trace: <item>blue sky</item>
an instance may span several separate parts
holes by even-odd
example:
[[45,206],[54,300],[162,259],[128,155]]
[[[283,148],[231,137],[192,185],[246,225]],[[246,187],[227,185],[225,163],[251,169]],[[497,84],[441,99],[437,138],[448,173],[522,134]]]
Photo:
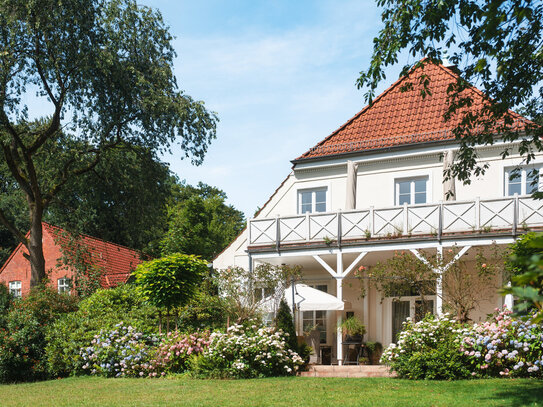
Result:
[[[181,160],[182,154],[174,149],[173,155],[162,157],[181,178],[192,184],[202,181],[220,188],[227,193],[230,203],[250,217],[269,197],[291,170],[291,161],[336,129],[364,106],[363,92],[356,89],[355,82],[359,72],[368,66],[372,50],[372,40],[381,27],[380,12],[371,0],[347,1],[206,1],[143,0],[143,4],[160,9],[175,38],[174,47],[178,54],[174,69],[181,89],[196,99],[205,101],[207,107],[217,113],[220,119],[216,137],[202,166],[194,167],[186,160]],[[397,79],[399,68],[391,71],[381,90]]]

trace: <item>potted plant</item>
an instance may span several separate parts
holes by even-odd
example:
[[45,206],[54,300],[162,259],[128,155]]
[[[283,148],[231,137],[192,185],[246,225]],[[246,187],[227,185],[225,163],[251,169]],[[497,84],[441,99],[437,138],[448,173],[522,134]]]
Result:
[[352,316],[342,321],[341,328],[345,337],[345,342],[361,342],[363,336],[366,332],[365,326],[356,316]]
[[379,364],[379,363],[383,350],[382,344],[378,342],[366,342],[365,346],[367,350],[370,364],[375,365]]

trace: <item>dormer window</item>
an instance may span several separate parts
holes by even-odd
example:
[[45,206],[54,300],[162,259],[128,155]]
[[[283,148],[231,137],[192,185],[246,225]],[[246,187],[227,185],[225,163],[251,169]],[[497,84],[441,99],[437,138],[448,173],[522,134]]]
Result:
[[298,191],[298,213],[303,214],[309,212],[309,213],[326,212],[327,210],[327,188],[317,188],[315,189],[310,189],[302,190]]
[[516,167],[512,167],[505,170],[505,196],[512,196],[516,194],[521,195],[530,195],[540,190],[539,186],[540,180],[540,174],[541,168],[533,167],[523,167],[515,171]]

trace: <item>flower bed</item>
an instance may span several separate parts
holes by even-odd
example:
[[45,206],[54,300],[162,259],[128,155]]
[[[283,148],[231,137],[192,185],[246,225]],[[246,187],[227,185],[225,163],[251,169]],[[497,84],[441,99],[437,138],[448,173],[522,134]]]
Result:
[[197,332],[190,334],[185,334],[177,332],[169,332],[157,347],[153,362],[156,368],[152,375],[156,375],[157,371],[168,373],[181,373],[189,369],[189,358],[202,353],[209,345],[209,332]]
[[397,343],[389,346],[382,355],[381,362],[387,364],[401,377],[413,379],[459,379],[469,377],[501,377],[505,376],[528,377],[542,377],[543,357],[543,326],[512,318],[511,313],[505,310],[497,311],[493,318],[485,323],[463,326],[447,316],[440,318],[429,316],[420,322],[414,323],[408,319]]
[[94,337],[90,346],[80,350],[80,354],[84,362],[83,370],[93,375],[109,377],[136,377],[151,376],[155,368],[151,361],[151,346],[158,342],[158,338],[153,336],[146,336],[131,326],[125,326],[122,322],[116,325],[116,329],[110,331],[102,332]]
[[259,328],[255,325],[247,327],[240,325],[233,325],[224,333],[214,332],[210,337],[210,345],[196,361],[194,368],[197,374],[208,377],[220,377],[243,378],[281,376],[293,375],[303,364],[302,358],[295,352],[289,349],[284,339],[284,334],[281,330],[277,331],[271,328]]
[[505,376],[528,377],[542,377],[541,369],[543,362],[543,326],[524,321],[513,319],[510,311],[504,310],[496,314],[493,319],[482,324],[476,324],[472,327],[464,331],[460,349],[470,366],[473,376]]

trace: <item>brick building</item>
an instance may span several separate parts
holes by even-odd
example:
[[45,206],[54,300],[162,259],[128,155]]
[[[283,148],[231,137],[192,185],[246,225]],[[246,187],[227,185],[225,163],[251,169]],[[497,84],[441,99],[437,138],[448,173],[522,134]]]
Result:
[[[101,284],[102,288],[110,288],[126,282],[134,268],[142,262],[141,253],[123,246],[86,235],[81,235],[76,239],[78,246],[83,247],[97,267],[102,271]],[[69,239],[69,235],[62,229],[43,222],[43,247],[46,269],[51,286],[61,292],[70,290],[72,278],[74,273],[72,269],[59,264],[63,256],[62,248]],[[24,257],[28,250],[20,243],[0,270],[0,282],[6,285],[15,296],[24,296],[29,292],[31,271],[30,262]]]

